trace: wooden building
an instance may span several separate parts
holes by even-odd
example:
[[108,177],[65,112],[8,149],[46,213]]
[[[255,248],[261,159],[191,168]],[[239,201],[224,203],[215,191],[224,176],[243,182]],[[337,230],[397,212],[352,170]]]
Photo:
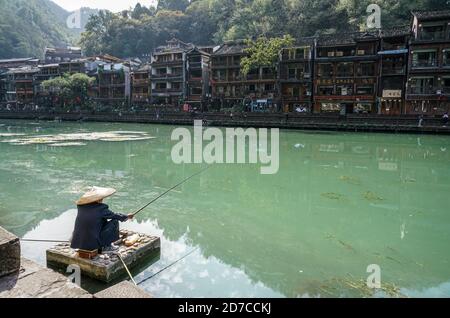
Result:
[[39,104],[43,103],[47,104],[52,102],[52,92],[49,91],[43,88],[42,85],[43,82],[60,76],[59,68],[59,64],[47,64],[45,65],[40,65],[38,72],[34,74],[33,78],[34,96],[34,102]]
[[64,62],[68,62],[82,58],[82,52],[81,48],[75,47],[67,47],[63,48],[46,48],[44,54],[44,63],[47,64],[52,64]]
[[208,53],[196,47],[187,52],[186,57],[186,91],[185,102],[191,107],[200,110],[206,110],[206,106],[211,98],[209,79],[210,81],[210,63],[211,55]]
[[245,77],[241,72],[241,59],[247,55],[245,51],[246,46],[244,42],[237,41],[223,44],[219,49],[215,51],[212,57],[211,70],[211,81],[213,100],[216,107],[224,108],[243,107],[244,110],[261,111],[275,110],[278,103],[277,72],[270,67],[261,67],[251,70]]
[[378,73],[379,79],[378,96],[379,106],[378,113],[386,115],[397,115],[404,114],[406,111],[404,103],[408,63],[408,44],[411,32],[409,26],[405,26],[382,30],[380,38],[380,49],[378,53],[380,59],[380,63]]
[[314,43],[314,38],[298,40],[296,45],[290,48],[283,49],[280,54],[279,69],[278,67],[279,75],[278,76],[281,102],[284,112],[291,112],[295,111],[308,112],[312,112],[313,73],[314,65],[313,66]]
[[6,74],[6,95],[5,102],[14,104],[17,103],[23,104],[32,103],[34,99],[34,75],[39,72],[39,68],[31,66],[27,66],[23,67],[10,69]]
[[413,34],[410,42],[409,65],[409,70],[407,86],[406,105],[406,112],[409,114],[420,114],[439,115],[444,113],[450,111],[450,10],[442,10],[440,11],[419,11],[413,12],[412,30]]
[[149,64],[145,64],[133,70],[131,75],[132,77],[132,90],[131,99],[132,103],[137,104],[150,103],[150,90],[151,92],[150,75],[151,69]]
[[320,37],[316,40],[314,68],[315,77],[314,82],[314,112],[318,113],[337,112],[342,114],[363,113],[377,113],[376,99],[377,91],[378,49],[379,43],[378,36],[378,32],[367,32],[363,33],[358,33],[338,34]]
[[193,49],[195,46],[189,43],[185,43],[177,39],[172,39],[164,46],[158,47],[153,54],[151,65],[151,93],[153,103],[175,106],[183,105],[186,94],[186,68],[187,52]]

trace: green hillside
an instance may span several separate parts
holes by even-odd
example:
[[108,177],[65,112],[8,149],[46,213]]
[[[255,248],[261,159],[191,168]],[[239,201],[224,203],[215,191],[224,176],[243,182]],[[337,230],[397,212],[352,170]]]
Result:
[[0,58],[22,57],[31,56],[41,57],[46,46],[59,46],[71,44],[74,40],[72,31],[67,28],[65,21],[69,13],[51,1],[49,0],[0,0]]

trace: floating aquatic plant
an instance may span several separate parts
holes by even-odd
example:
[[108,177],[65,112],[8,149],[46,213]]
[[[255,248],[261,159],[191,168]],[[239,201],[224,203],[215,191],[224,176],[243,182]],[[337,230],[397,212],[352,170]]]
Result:
[[360,185],[361,183],[360,179],[356,177],[346,176],[342,176],[341,175],[340,180],[346,182],[350,184],[356,185]]
[[373,202],[383,201],[384,199],[380,197],[374,193],[370,191],[368,191],[363,194],[363,195],[366,200]]
[[322,193],[321,196],[331,200],[339,200],[343,198],[343,196],[342,195],[337,193],[330,192],[328,193]]
[[82,133],[63,134],[51,135],[28,136],[21,138],[4,140],[0,142],[8,143],[15,145],[48,144],[52,146],[81,146],[86,144],[80,143],[83,141],[97,141],[112,142],[135,141],[149,140],[156,138],[150,136],[145,132],[111,131],[113,132],[104,132]]

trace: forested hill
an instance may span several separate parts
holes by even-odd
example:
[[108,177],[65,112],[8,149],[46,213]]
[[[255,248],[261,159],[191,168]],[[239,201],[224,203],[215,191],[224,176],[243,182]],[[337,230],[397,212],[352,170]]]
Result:
[[118,14],[102,12],[87,24],[86,31],[82,36],[81,43],[87,54],[107,53],[121,57],[147,54],[170,38],[175,37],[187,42],[199,44],[216,44],[229,40],[261,36],[271,37],[288,34],[294,37],[311,36],[324,33],[346,32],[363,30],[368,15],[366,11],[369,4],[376,3],[382,8],[382,27],[409,24],[412,10],[439,10],[450,9],[450,0],[191,0],[160,0],[157,8],[148,8],[138,5],[132,10]]
[[[216,44],[228,40],[247,38],[261,35],[269,37],[289,34],[295,37],[309,36],[324,33],[346,32],[362,29],[367,16],[366,9],[369,3],[377,3],[382,9],[382,23],[384,27],[408,23],[411,9],[439,10],[450,9],[450,0],[190,0],[160,0],[156,8],[148,8],[138,5],[133,9],[119,13],[103,11],[91,18],[80,41],[80,30],[67,29],[66,19],[71,14],[49,0],[0,0],[0,58],[33,56],[41,57],[46,46],[76,45],[81,44],[87,54],[107,53],[121,57],[146,55],[172,37],[176,37],[186,42],[201,44]],[[87,17],[93,11],[86,8],[83,12],[82,25]]]
[[0,58],[22,57],[31,56],[42,57],[45,46],[57,46],[70,44],[72,42],[71,33],[67,27],[65,21],[69,13],[49,0],[0,0]]

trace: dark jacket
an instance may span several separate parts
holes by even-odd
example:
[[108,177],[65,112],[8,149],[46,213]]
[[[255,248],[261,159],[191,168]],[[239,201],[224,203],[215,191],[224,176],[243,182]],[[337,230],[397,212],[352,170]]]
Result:
[[123,222],[128,219],[127,215],[112,213],[107,205],[98,203],[93,204],[78,206],[78,213],[72,238],[71,245],[73,249],[93,250],[102,248],[101,243],[100,235],[104,226],[108,223],[108,220],[117,220]]

